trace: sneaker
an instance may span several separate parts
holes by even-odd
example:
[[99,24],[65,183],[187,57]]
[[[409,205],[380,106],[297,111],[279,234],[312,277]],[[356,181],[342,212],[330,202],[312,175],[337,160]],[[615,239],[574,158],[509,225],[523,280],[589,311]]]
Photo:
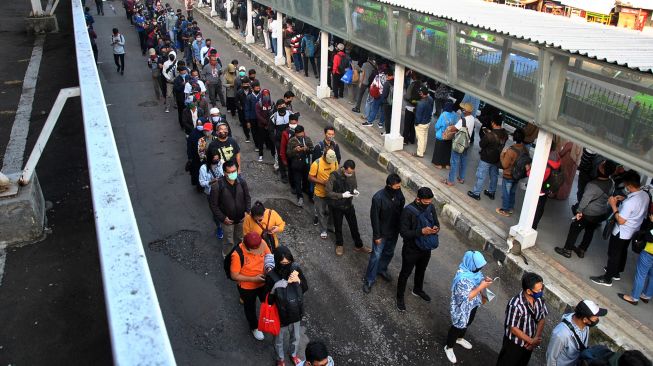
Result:
[[454,351],[446,346],[445,345],[444,350],[446,355],[449,361],[454,364],[458,362],[457,361]]
[[392,276],[386,271],[387,272],[382,272],[378,273],[378,277],[379,275],[381,278],[387,282],[392,282]]
[[564,248],[559,247],[555,247],[554,250],[557,253],[562,256],[567,258],[571,258],[571,255],[572,251]]
[[344,253],[344,249],[343,245],[336,245],[335,250],[336,255],[338,256],[342,256]]
[[424,290],[418,291],[417,292],[414,290],[410,292],[413,294],[411,295],[422,298],[423,300],[427,302],[427,303],[431,301],[431,300],[430,296],[423,291]]
[[298,198],[297,202],[297,206],[299,207],[303,207],[304,202],[302,197]]
[[260,151],[259,148],[255,148],[254,150],[255,152],[259,152]]
[[361,124],[361,126],[366,127],[374,126],[372,125],[374,124],[369,122],[365,122]]
[[165,113],[169,113],[169,108],[167,105],[165,108]]
[[576,248],[573,250],[579,258],[584,258],[585,250],[578,248]]
[[498,208],[494,211],[502,216],[507,217],[511,216],[513,214],[509,211],[507,211],[500,208]]
[[275,161],[273,165],[274,170],[277,171],[279,170],[279,164],[277,160],[275,158]]
[[356,252],[367,254],[371,253],[372,251],[372,249],[368,247],[364,247],[365,246],[361,247],[355,247],[354,250]]
[[356,107],[355,107],[351,109],[353,110],[352,111],[356,113],[360,113],[360,109]]
[[318,216],[314,216],[313,221],[313,225],[316,226],[318,225],[319,221],[319,220]]
[[224,232],[222,227],[221,226],[216,229],[216,237],[219,239],[223,239],[224,236]]
[[[618,273],[617,275],[612,277],[612,280],[616,280],[617,281],[621,280],[620,274]],[[603,268],[604,272],[607,272],[607,266],[604,266]]]
[[327,231],[322,231],[320,235],[321,239],[327,239]]
[[464,348],[468,350],[472,349],[472,344],[463,338],[458,338],[456,341],[456,343],[460,345]]
[[263,156],[259,156],[257,161],[259,162],[263,162]]
[[381,129],[385,128],[384,127],[384,125],[382,124],[378,124],[378,128]]
[[371,289],[371,287],[366,281],[363,286],[363,292],[367,294],[370,293]]
[[264,340],[264,334],[260,331],[258,329],[254,329],[253,331],[252,329],[252,333],[255,339],[260,341]]
[[403,298],[397,298],[396,300],[396,304],[398,311],[403,312],[407,311],[406,310],[405,302]]
[[601,285],[609,287],[613,286],[612,285],[612,280],[609,280],[604,277],[606,276],[598,276],[594,277],[590,277],[590,280],[595,283]]
[[494,200],[495,198],[495,193],[493,192],[489,192],[488,190],[484,190],[483,193],[485,195],[488,197],[490,198],[488,199]]
[[245,141],[246,143],[250,143],[251,142],[249,138],[246,138]]
[[480,201],[481,198],[480,195],[473,193],[475,192],[469,191],[468,190],[467,195],[470,197],[478,201]]
[[300,364],[302,361],[299,357],[295,356],[291,356],[291,359],[295,366]]

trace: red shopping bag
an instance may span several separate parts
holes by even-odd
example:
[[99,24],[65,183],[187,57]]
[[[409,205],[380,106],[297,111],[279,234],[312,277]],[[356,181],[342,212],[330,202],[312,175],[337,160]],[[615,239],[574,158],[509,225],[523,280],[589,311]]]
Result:
[[279,335],[280,329],[280,320],[276,304],[269,304],[268,299],[269,293],[265,300],[261,305],[258,326],[258,330],[262,332],[271,334],[275,336]]

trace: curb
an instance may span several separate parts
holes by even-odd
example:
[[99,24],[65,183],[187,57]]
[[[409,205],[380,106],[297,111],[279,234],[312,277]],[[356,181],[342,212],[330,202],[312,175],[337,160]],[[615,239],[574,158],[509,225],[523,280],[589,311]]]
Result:
[[[503,266],[518,280],[527,271],[539,272],[547,283],[547,305],[557,309],[564,313],[572,312],[580,297],[570,288],[561,283],[561,273],[552,273],[544,268],[525,264],[521,257],[507,253],[507,232],[499,234],[495,228],[488,227],[475,217],[474,212],[454,202],[448,192],[433,184],[432,179],[422,175],[407,161],[395,153],[386,151],[374,140],[366,137],[366,133],[350,122],[341,117],[339,112],[317,97],[313,91],[296,84],[280,67],[258,55],[260,51],[243,42],[222,25],[223,21],[209,16],[205,11],[198,9],[197,13],[224,35],[252,61],[279,82],[295,93],[296,97],[312,109],[320,114],[324,120],[333,125],[342,139],[346,140],[353,146],[373,160],[389,173],[397,173],[406,187],[414,191],[420,187],[427,186],[433,190],[435,204],[441,221],[445,221],[455,228],[456,232],[477,247],[492,255],[493,259]],[[613,322],[603,320],[590,334],[590,344],[604,344],[614,350],[637,349],[653,359],[653,331],[640,323],[618,308],[610,311],[620,313]],[[523,254],[530,263],[548,256],[534,246]],[[588,291],[596,295],[594,299],[603,298],[602,305],[611,302],[593,289],[580,286],[579,290]],[[547,262],[547,267],[559,269]]]

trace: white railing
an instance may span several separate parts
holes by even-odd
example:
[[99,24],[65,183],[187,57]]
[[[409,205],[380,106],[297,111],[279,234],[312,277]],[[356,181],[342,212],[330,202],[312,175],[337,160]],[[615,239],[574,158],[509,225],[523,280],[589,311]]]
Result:
[[80,0],[72,0],[76,55],[89,173],[104,291],[114,361],[115,365],[176,365],[148,266],[126,184],[91,46]]

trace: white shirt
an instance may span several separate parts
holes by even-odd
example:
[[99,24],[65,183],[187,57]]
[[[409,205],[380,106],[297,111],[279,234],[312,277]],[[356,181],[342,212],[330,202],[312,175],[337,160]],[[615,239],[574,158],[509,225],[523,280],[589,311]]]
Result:
[[210,46],[210,47],[205,46],[201,48],[200,53],[200,61],[203,67],[205,65],[204,61],[208,54],[208,52],[214,47]]
[[271,31],[271,37],[274,38],[278,38],[279,34],[278,23],[276,19],[274,19],[274,20],[270,22],[269,27]]
[[628,194],[626,198],[619,207],[619,216],[627,222],[622,225],[616,224],[612,232],[613,235],[618,235],[620,239],[631,239],[633,236],[639,229],[648,212],[649,204],[649,197],[647,193],[641,190]]
[[[475,118],[471,115],[467,116],[463,118],[465,118],[465,122],[468,134],[471,138],[472,133],[474,129]],[[462,118],[455,124],[455,127],[459,130],[463,127],[462,120]]]
[[[186,82],[184,89],[184,93],[187,94],[191,94],[192,90],[192,86],[190,82]],[[199,85],[200,89],[201,92],[204,93],[206,92],[206,88],[204,82],[200,80],[197,80],[197,84]]]

